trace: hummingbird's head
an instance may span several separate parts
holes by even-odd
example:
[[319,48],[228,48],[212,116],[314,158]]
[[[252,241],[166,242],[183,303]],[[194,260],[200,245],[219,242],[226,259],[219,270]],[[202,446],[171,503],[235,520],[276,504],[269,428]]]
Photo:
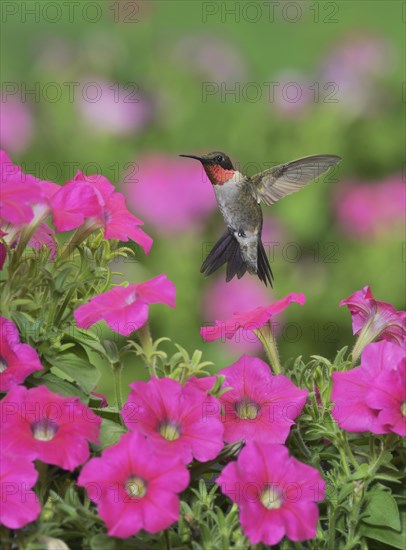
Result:
[[201,162],[206,173],[213,185],[221,185],[233,177],[235,172],[233,165],[229,157],[224,153],[216,151],[200,156],[183,154],[178,156],[192,158],[198,160]]

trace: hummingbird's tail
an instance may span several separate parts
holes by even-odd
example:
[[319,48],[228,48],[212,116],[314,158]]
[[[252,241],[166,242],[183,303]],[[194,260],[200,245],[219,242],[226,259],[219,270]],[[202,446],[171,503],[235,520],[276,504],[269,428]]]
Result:
[[[226,276],[226,281],[228,282],[233,279],[236,274],[239,280],[248,270],[252,272],[252,266],[248,265],[242,256],[240,246],[237,240],[231,231],[227,230],[215,244],[202,265],[200,271],[208,276],[220,268],[223,264],[227,263]],[[258,242],[257,265],[256,273],[261,281],[267,286],[268,281],[272,288],[273,274],[264,248],[260,239]]]

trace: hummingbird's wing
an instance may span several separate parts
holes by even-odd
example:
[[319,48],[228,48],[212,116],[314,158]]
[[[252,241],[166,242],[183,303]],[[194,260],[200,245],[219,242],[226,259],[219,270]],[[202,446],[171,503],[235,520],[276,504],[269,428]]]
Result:
[[286,196],[297,191],[307,184],[326,172],[341,161],[341,157],[334,155],[314,155],[295,160],[288,163],[275,166],[251,177],[251,181],[254,195],[258,202],[262,201],[267,205],[271,205]]

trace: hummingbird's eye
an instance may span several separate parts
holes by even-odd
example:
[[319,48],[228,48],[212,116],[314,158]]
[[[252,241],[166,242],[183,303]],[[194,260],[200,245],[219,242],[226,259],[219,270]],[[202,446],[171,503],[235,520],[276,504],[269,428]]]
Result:
[[245,238],[246,236],[245,232],[241,229],[238,232],[238,237],[241,238]]
[[217,155],[215,159],[216,161],[216,162],[220,163],[224,161],[224,160],[223,156],[219,155],[218,156]]

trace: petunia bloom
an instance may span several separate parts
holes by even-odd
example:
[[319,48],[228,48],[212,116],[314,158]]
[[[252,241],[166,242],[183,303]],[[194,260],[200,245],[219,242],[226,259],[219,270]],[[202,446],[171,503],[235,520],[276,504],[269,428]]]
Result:
[[368,406],[375,410],[378,410],[377,424],[384,426],[388,431],[396,433],[401,436],[406,437],[406,359],[404,358],[397,363],[396,368],[388,369],[381,373],[374,382],[373,386],[367,394],[366,399]]
[[243,313],[235,313],[229,320],[223,321],[216,320],[214,326],[201,327],[200,333],[203,339],[209,342],[218,339],[231,339],[235,337],[236,332],[242,329],[248,331],[252,331],[260,328],[264,325],[275,315],[283,311],[293,302],[303,305],[306,299],[304,295],[300,293],[290,293],[289,295],[281,299],[266,307],[261,306],[251,311]]
[[365,346],[377,339],[383,339],[397,344],[400,346],[404,345],[406,334],[406,312],[402,311],[398,311],[389,303],[375,300],[375,299],[369,286],[365,286],[362,290],[357,291],[348,298],[340,302],[340,306],[346,305],[351,312],[353,333],[359,335],[359,337],[353,351],[353,358],[354,362],[358,358]]
[[168,280],[164,273],[152,279],[139,284],[132,284],[126,287],[117,286],[106,292],[94,297],[88,302],[79,307],[74,313],[74,317],[79,327],[86,329],[93,324],[104,319],[111,329],[123,335],[127,336],[132,332],[142,327],[148,321],[148,305],[154,303],[163,303],[173,308],[175,307],[175,296],[176,290],[174,284]]
[[137,533],[142,529],[151,533],[161,532],[179,519],[179,493],[185,489],[189,482],[189,472],[177,456],[158,453],[153,442],[135,431],[122,436],[118,443],[104,450],[101,457],[92,459],[83,467],[78,480],[78,485],[86,488],[89,498],[97,504],[99,514],[107,526],[109,535],[121,538],[127,538]]
[[301,413],[305,403],[308,391],[299,389],[284,375],[273,376],[268,365],[259,359],[244,355],[234,364],[219,371],[219,375],[225,376],[224,387],[232,389],[223,394],[220,398],[223,410],[222,419],[224,426],[224,440],[229,443],[241,440],[248,442],[253,441],[264,443],[284,443],[289,435],[290,428],[294,423],[294,419]]
[[[227,283],[223,277],[218,277],[212,279],[206,288],[201,300],[204,319],[226,319],[232,316],[235,311],[243,311],[251,309],[267,302],[270,298],[270,292],[258,279],[251,277],[245,277],[240,280],[236,278]],[[256,335],[252,332],[239,329],[235,334],[232,340],[227,340],[227,347],[235,360],[242,354],[247,352],[253,355],[260,353],[261,349],[261,345]]]
[[44,386],[37,387],[29,390],[21,386],[14,386],[0,403],[0,409],[2,428],[2,443],[9,452],[32,459],[38,459],[45,463],[52,464],[71,471],[88,459],[89,455],[88,441],[98,442],[101,419],[75,397],[69,398],[63,397],[50,391]]
[[39,203],[44,200],[44,195],[41,189],[40,180],[28,174],[24,174],[19,166],[14,165],[6,153],[0,150],[0,178],[1,188],[0,211],[0,223],[17,225],[29,223],[34,218],[33,204]]
[[41,510],[37,494],[31,490],[38,478],[38,473],[33,464],[27,457],[10,454],[6,451],[0,453],[0,489],[1,495],[0,518],[0,524],[10,529],[19,529],[38,518]]
[[21,343],[18,330],[15,324],[10,320],[0,316],[0,391],[4,392],[8,391],[11,387],[17,384],[21,384],[30,374],[43,368],[37,353],[30,345]]
[[316,537],[319,512],[316,502],[324,499],[325,483],[317,469],[300,462],[291,456],[285,446],[252,442],[246,445],[240,453],[237,461],[226,465],[217,481],[223,493],[240,507],[240,521],[244,533],[252,544],[263,543],[270,546],[278,544],[285,535],[292,541],[304,541]]
[[350,432],[364,432],[369,431],[376,434],[388,433],[392,431],[405,436],[405,409],[406,391],[404,381],[405,357],[402,348],[389,342],[382,341],[367,345],[362,354],[360,367],[343,372],[336,372],[332,374],[333,382],[331,400],[334,404],[332,413],[340,428]]
[[193,457],[202,462],[214,459],[223,448],[223,426],[219,418],[220,405],[217,399],[207,393],[199,383],[194,381],[183,386],[178,382],[169,378],[158,379],[153,377],[149,382],[135,382],[130,385],[132,390],[121,413],[127,428],[139,432],[153,441],[157,449],[169,454],[174,454],[180,457],[184,464],[190,463]]
[[54,222],[57,231],[67,231],[78,227],[86,222],[86,230],[91,232],[98,228],[104,228],[104,238],[109,239],[117,238],[122,241],[132,240],[140,245],[147,254],[151,250],[152,240],[139,226],[143,225],[143,222],[130,213],[126,207],[124,194],[115,192],[115,188],[103,175],[93,175],[87,176],[79,171],[72,180],[68,182],[55,193],[51,198]]

